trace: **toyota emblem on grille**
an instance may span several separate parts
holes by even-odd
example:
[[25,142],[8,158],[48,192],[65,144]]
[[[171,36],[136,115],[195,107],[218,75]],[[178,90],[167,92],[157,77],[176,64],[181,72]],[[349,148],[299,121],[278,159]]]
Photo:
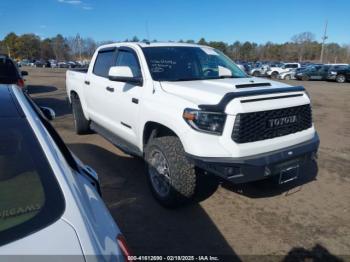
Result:
[[296,115],[292,115],[292,116],[281,117],[279,118],[269,119],[267,123],[269,128],[279,127],[296,123],[297,121],[297,117]]

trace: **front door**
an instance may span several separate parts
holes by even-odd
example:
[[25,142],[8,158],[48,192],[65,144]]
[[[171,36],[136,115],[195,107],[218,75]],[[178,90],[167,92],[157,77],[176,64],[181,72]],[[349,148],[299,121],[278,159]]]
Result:
[[[114,130],[117,130],[117,135],[132,144],[137,144],[138,140],[137,141],[139,126],[139,109],[141,101],[141,95],[144,88],[130,83],[115,81],[109,81],[108,85],[110,89],[110,99],[106,100],[108,104],[106,105],[109,109],[107,113],[109,119],[111,120]],[[119,47],[118,49],[116,61],[114,65],[117,66],[126,66],[130,67],[134,77],[142,77],[141,69],[138,57],[136,51],[128,47]]]

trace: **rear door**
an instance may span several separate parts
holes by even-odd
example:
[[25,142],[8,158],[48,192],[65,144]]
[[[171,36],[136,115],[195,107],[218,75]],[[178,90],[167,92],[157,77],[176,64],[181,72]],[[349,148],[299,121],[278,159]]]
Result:
[[350,80],[350,67],[348,67],[345,71],[346,77],[349,82]]
[[111,103],[106,101],[111,99],[108,89],[109,84],[108,75],[109,70],[112,65],[115,64],[116,56],[116,48],[104,48],[99,51],[96,57],[94,65],[92,71],[87,73],[87,78],[84,83],[85,92],[88,111],[90,119],[97,123],[110,129],[111,125],[108,112],[113,111],[113,107],[111,108],[109,107]]

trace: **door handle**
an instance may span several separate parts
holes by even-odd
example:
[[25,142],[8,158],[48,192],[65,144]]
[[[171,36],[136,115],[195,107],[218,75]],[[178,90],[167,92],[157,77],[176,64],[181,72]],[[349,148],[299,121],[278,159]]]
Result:
[[138,104],[139,102],[139,100],[135,98],[132,98],[132,103]]
[[106,87],[106,90],[110,92],[114,92],[114,88],[108,87]]
[[85,80],[84,82],[86,85],[90,85],[90,81]]

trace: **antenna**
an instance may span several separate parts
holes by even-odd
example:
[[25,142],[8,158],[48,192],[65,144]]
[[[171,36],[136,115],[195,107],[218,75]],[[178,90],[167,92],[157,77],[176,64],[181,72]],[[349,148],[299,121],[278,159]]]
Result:
[[327,34],[328,20],[326,20],[324,32],[324,34],[322,38],[322,46],[321,51],[320,62],[323,63],[324,52],[325,46],[325,42],[328,38]]
[[149,32],[148,21],[146,21],[145,24],[146,30],[147,40],[150,41],[151,41]]

